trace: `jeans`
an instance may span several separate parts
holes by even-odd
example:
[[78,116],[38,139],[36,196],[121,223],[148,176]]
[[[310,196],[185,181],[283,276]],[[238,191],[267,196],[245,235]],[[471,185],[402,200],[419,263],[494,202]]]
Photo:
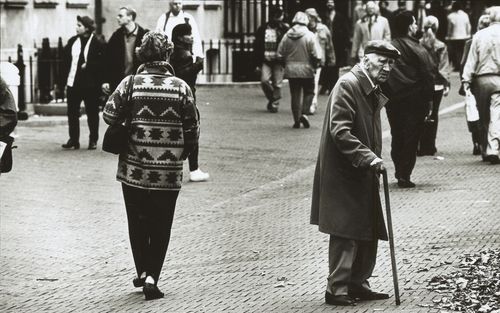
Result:
[[267,99],[271,102],[281,99],[281,89],[283,78],[284,73],[284,69],[281,63],[263,63],[261,69],[261,85],[264,93]]
[[289,82],[291,95],[291,107],[295,124],[298,123],[303,111],[303,107],[310,108],[314,95],[314,77],[309,78],[289,78]]

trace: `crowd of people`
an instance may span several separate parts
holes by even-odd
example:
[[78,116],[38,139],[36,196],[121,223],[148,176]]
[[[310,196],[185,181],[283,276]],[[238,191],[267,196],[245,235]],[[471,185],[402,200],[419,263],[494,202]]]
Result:
[[[381,155],[382,137],[380,111],[385,106],[391,129],[391,154],[398,186],[402,188],[416,187],[411,177],[418,156],[437,154],[436,140],[440,102],[450,91],[450,70],[461,70],[462,94],[477,100],[471,109],[477,111],[478,119],[467,118],[473,141],[473,152],[492,164],[500,164],[500,6],[490,7],[479,20],[477,33],[471,38],[471,28],[468,15],[462,10],[458,1],[453,3],[449,14],[426,1],[418,1],[413,12],[406,10],[406,1],[399,1],[399,9],[393,13],[388,10],[386,1],[367,1],[354,10],[358,18],[351,27],[346,17],[336,11],[334,0],[327,0],[328,11],[322,18],[314,8],[296,12],[290,25],[284,22],[285,12],[277,6],[271,9],[270,20],[257,29],[254,50],[261,74],[261,86],[267,101],[267,111],[277,113],[280,106],[283,79],[287,77],[290,89],[293,128],[310,128],[309,116],[317,111],[319,93],[329,93],[313,187],[311,223],[319,226],[319,230],[330,235],[329,266],[325,303],[337,305],[354,305],[357,300],[387,299],[389,295],[371,290],[368,280],[374,270],[378,239],[387,240],[380,199],[378,175],[386,170]],[[189,159],[190,181],[206,181],[209,177],[198,165],[200,117],[196,104],[196,79],[203,66],[203,54],[198,27],[193,17],[182,10],[182,1],[169,1],[170,10],[160,16],[154,31],[146,30],[136,22],[136,11],[129,7],[121,7],[116,15],[119,26],[106,44],[94,34],[95,24],[89,16],[77,16],[75,37],[70,38],[65,48],[69,140],[61,147],[68,149],[80,149],[79,130],[80,104],[84,102],[90,132],[88,150],[96,149],[99,136],[99,97],[103,92],[107,97],[102,116],[110,127],[124,124],[127,130],[126,150],[119,155],[117,179],[121,183],[128,220],[129,234],[137,276],[133,280],[133,286],[142,287],[147,300],[164,297],[157,285],[168,246],[176,203],[183,178],[183,161]],[[12,143],[10,135],[16,122],[12,98],[4,83],[0,79],[0,148]],[[340,67],[353,66],[345,75],[339,77]],[[6,166],[2,157],[1,170]],[[352,28],[352,45],[349,35]]]

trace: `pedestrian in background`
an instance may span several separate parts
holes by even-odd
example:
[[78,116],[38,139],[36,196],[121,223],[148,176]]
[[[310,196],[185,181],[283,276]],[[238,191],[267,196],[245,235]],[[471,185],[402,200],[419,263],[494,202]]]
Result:
[[460,67],[460,63],[464,49],[465,41],[471,37],[471,26],[468,14],[463,11],[462,5],[460,1],[455,1],[452,5],[450,14],[448,14],[448,29],[447,33],[448,47],[451,62],[455,71],[459,71]]
[[447,48],[445,44],[437,38],[437,34],[439,27],[439,22],[436,17],[429,15],[424,19],[424,32],[420,42],[428,51],[437,67],[435,67],[434,79],[434,90],[430,112],[426,119],[421,136],[419,140],[417,151],[417,156],[433,155],[437,152],[436,143],[436,138],[437,134],[440,104],[443,96],[447,96],[450,90],[449,71],[449,62]]
[[137,15],[136,11],[130,7],[121,7],[118,12],[117,19],[119,27],[112,35],[107,43],[105,55],[105,73],[104,71],[105,80],[102,85],[102,89],[104,93],[109,95],[111,91],[115,90],[117,86],[124,77],[135,73],[141,62],[137,58],[136,50],[140,47],[142,39],[147,30],[143,28],[135,22]]
[[395,31],[392,43],[401,53],[401,57],[397,60],[389,78],[383,86],[384,91],[390,99],[386,106],[386,110],[390,125],[392,138],[391,149],[391,156],[395,166],[395,176],[398,181],[398,186],[404,188],[411,188],[416,186],[411,180],[411,175],[416,161],[418,142],[421,134],[425,119],[428,114],[434,93],[434,81],[435,65],[429,53],[415,37],[418,29],[415,19],[411,11],[406,11],[399,14],[394,18]]
[[[172,32],[172,40],[174,44],[173,54],[170,57],[170,63],[174,70],[175,76],[185,81],[190,86],[196,105],[196,90],[195,86],[198,73],[203,69],[203,59],[198,59],[194,63],[191,51],[193,42],[192,29],[190,24],[183,23],[175,26]],[[199,145],[196,146],[188,158],[190,174],[189,180],[195,182],[201,182],[209,179],[209,174],[202,171],[199,167],[198,159],[199,153]]]
[[193,57],[199,62],[204,59],[204,55],[198,26],[193,16],[183,10],[183,1],[177,0],[169,0],[169,11],[161,15],[158,19],[157,24],[155,30],[158,32],[162,31],[169,37],[167,38],[172,38],[172,32],[174,27],[180,24],[186,23],[191,25],[193,37],[193,45],[192,49]]
[[316,70],[314,80],[315,83],[314,94],[310,107],[303,106],[303,114],[310,115],[314,114],[316,112],[318,104],[318,96],[320,75],[323,68],[336,65],[335,54],[331,34],[327,26],[321,22],[321,20],[315,8],[308,8],[305,12],[308,16],[309,20],[308,29],[315,34],[320,58],[320,62],[319,66]]
[[398,0],[397,2],[398,8],[393,13],[392,11],[392,16],[390,20],[389,19],[391,34],[393,34],[396,32],[394,24],[394,20],[395,16],[396,16],[402,12],[407,11],[407,5],[406,0]]
[[[481,136],[480,127],[480,121],[467,121],[468,129],[471,134],[473,145],[473,150],[472,155],[481,155],[480,140]],[[460,77],[462,77],[465,64],[466,63],[472,41],[472,38],[466,41],[464,48],[464,52],[462,56],[460,72]],[[490,22],[490,17],[488,13],[479,17],[477,29],[478,31],[485,28],[489,26]],[[458,93],[462,96],[466,96],[466,94],[462,83]]]
[[426,17],[429,15],[426,5],[427,0],[416,0],[418,1],[414,1],[414,16],[416,20],[418,29],[417,31],[416,38],[420,39],[422,36],[424,32],[424,25]]
[[354,29],[354,33],[352,41],[351,58],[351,63],[355,63],[356,60],[361,59],[364,54],[364,48],[369,41],[374,40],[385,40],[389,42],[391,39],[391,32],[388,20],[377,13],[378,9],[376,3],[373,1],[368,1],[365,6],[366,15],[359,20],[357,22]]
[[389,24],[393,16],[392,13],[392,11],[388,9],[389,3],[387,0],[383,0],[379,1],[379,15],[385,17],[389,22]]
[[[133,86],[128,90],[129,77],[123,79],[106,104],[103,115],[105,122],[111,125],[120,124],[127,120],[130,127],[127,153],[120,154],[118,165],[117,180],[121,182],[127,215],[130,240],[137,276],[133,281],[134,286],[143,288],[146,301],[165,296],[157,286],[170,238],[177,197],[181,188],[183,169],[183,162],[196,145],[198,136],[198,114],[190,88],[185,82],[173,75],[170,65],[166,62],[172,50],[172,44],[162,32],[148,32],[143,39],[137,55],[144,64],[140,66],[133,80]],[[129,98],[127,90],[132,92]]]
[[284,72],[283,61],[278,58],[277,51],[278,45],[289,28],[289,25],[283,21],[284,17],[284,11],[275,6],[270,12],[271,20],[258,28],[255,35],[254,50],[256,63],[261,73],[261,86],[267,99],[267,110],[272,113],[278,112],[279,104],[281,97],[281,90]]
[[339,12],[335,8],[335,4],[333,0],[328,0],[327,3],[328,12],[324,19],[325,23],[328,27],[331,33],[335,57],[335,64],[331,66],[325,66],[321,72],[319,85],[321,85],[320,94],[329,94],[339,78],[339,68],[347,65],[348,55],[348,51],[350,44],[350,38],[349,34],[350,32],[348,20]]
[[10,172],[12,165],[12,146],[14,139],[10,136],[17,124],[17,113],[16,104],[13,96],[6,83],[0,75],[0,173]]
[[303,106],[310,107],[314,94],[314,79],[315,69],[318,67],[320,60],[317,42],[315,36],[307,27],[309,20],[307,16],[304,12],[299,11],[295,15],[292,22],[293,26],[284,36],[278,47],[278,57],[284,61],[285,65],[285,71],[284,76],[289,79],[289,83],[291,96],[291,105],[294,122],[293,128],[300,128],[301,123],[306,128],[310,127],[309,121],[306,115],[302,114],[303,110]]
[[329,252],[329,273],[325,297],[325,303],[333,305],[354,305],[356,300],[370,300],[387,299],[389,295],[372,291],[368,280],[375,268],[378,240],[388,240],[379,194],[379,184],[378,175],[385,169],[381,158],[382,138],[380,111],[388,99],[380,92],[379,85],[387,79],[395,60],[400,56],[398,50],[388,42],[380,40],[370,42],[366,45],[365,54],[359,64],[339,79],[328,101],[314,177],[311,214],[311,224],[318,225],[320,231],[330,235]]
[[77,35],[70,38],[64,49],[64,67],[68,71],[65,73],[67,90],[67,111],[69,134],[69,140],[61,147],[65,149],[80,149],[80,144],[79,140],[80,134],[80,128],[79,123],[81,102],[84,102],[85,110],[87,117],[87,123],[90,130],[88,148],[90,150],[95,150],[97,146],[99,127],[99,98],[101,94],[101,87],[103,76],[103,63],[105,44],[98,39],[94,34],[95,26],[93,19],[87,16],[78,16],[76,30]]
[[462,77],[463,86],[466,91],[470,89],[476,98],[480,124],[480,144],[483,161],[488,161],[492,164],[499,164],[500,136],[500,6],[489,7],[490,20],[491,22],[489,26],[479,31],[473,36],[469,54],[466,61]]
[[430,15],[434,16],[438,19],[439,25],[439,27],[436,33],[436,36],[440,41],[445,42],[448,28],[447,12],[442,3],[442,0],[432,0],[430,3],[430,7],[427,11],[428,15]]

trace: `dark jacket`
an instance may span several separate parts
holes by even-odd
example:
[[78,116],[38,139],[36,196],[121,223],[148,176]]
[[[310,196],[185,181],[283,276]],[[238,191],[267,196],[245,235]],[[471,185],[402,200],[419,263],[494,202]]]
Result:
[[[125,65],[124,66],[125,54],[125,45],[124,38],[126,30],[125,28],[121,27],[114,32],[108,41],[105,52],[105,78],[104,82],[110,83],[110,90],[114,90],[124,77]],[[138,28],[137,36],[135,44],[135,48],[140,47],[143,36],[149,30],[146,30],[137,24]],[[134,52],[134,74],[140,64],[136,54]]]
[[396,61],[387,81],[383,86],[384,93],[388,96],[391,102],[400,100],[405,98],[417,96],[424,102],[431,100],[434,92],[434,76],[436,66],[429,52],[421,45],[417,39],[406,36],[392,40],[392,44],[401,52],[401,56]]
[[[99,88],[104,81],[103,80],[104,73],[103,66],[104,59],[105,43],[94,34],[89,40],[91,40],[87,56],[85,69],[81,68],[81,62],[78,63],[78,68],[76,73],[74,87],[95,88]],[[72,49],[73,45],[78,38],[78,36],[74,36],[69,39],[67,44],[64,49],[64,57],[63,61],[64,75],[64,82],[66,82],[71,68],[72,60]],[[86,44],[87,43],[82,44],[82,52]]]
[[277,44],[279,44],[283,37],[290,27],[287,23],[282,22],[276,23],[272,22],[268,22],[259,27],[256,32],[255,37],[254,46],[254,50],[256,65],[260,65],[264,62],[265,42],[265,31],[268,27],[276,29],[277,33]]
[[338,12],[336,12],[333,21],[330,21],[328,17],[325,23],[329,28],[331,32],[333,45],[335,54],[336,66],[341,67],[347,65],[347,61],[348,51],[350,43],[350,39],[349,34],[350,33],[348,20],[344,16]]
[[203,66],[203,61],[193,62],[192,54],[189,47],[185,46],[181,43],[175,43],[173,52],[170,58],[170,65],[173,67],[175,76],[185,81],[191,88],[194,92],[196,82],[197,74],[202,70]]
[[335,86],[329,99],[323,127],[318,158],[314,178],[311,213],[311,223],[319,226],[321,232],[353,240],[374,240],[378,239],[387,240],[387,235],[383,218],[379,192],[379,184],[377,175],[370,167],[370,163],[377,157],[381,156],[382,138],[380,111],[388,99],[383,94],[375,92],[366,76],[357,64],[349,73],[342,76]]

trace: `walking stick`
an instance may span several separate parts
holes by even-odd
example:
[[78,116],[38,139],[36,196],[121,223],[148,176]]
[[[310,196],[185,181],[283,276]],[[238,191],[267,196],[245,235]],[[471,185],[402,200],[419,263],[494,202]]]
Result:
[[400,305],[400,299],[398,282],[397,269],[395,254],[394,239],[392,225],[392,221],[390,205],[389,190],[388,184],[387,171],[384,169],[382,172],[384,189],[386,210],[387,224],[389,236],[389,241],[391,258],[391,262],[393,278],[396,305]]

